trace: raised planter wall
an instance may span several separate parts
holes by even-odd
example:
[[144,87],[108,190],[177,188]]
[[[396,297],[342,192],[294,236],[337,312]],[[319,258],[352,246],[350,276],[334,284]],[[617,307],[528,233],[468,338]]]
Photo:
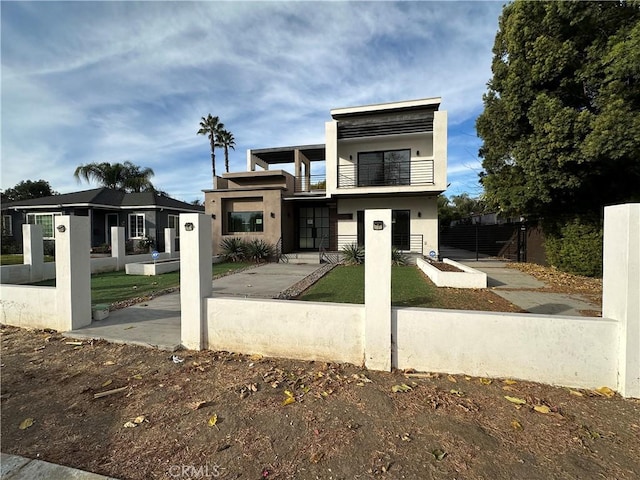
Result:
[[443,262],[451,265],[463,271],[461,272],[448,272],[442,271],[432,265],[427,261],[421,258],[417,258],[416,262],[419,268],[439,287],[468,288],[487,288],[487,274],[449,259],[445,258]]

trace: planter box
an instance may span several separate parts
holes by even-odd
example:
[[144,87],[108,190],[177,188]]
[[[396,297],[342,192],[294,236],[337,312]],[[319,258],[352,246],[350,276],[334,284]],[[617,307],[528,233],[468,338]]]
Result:
[[149,276],[161,274],[180,270],[180,259],[169,259],[167,260],[163,260],[143,262],[126,264],[125,269],[127,275],[144,275]]
[[481,272],[472,268],[449,259],[445,258],[443,262],[454,266],[463,272],[446,272],[440,270],[422,258],[417,258],[417,266],[439,287],[470,288],[487,288],[487,277],[486,273]]

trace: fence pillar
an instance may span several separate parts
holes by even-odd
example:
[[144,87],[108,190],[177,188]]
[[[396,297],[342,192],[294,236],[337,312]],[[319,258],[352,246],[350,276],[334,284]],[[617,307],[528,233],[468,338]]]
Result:
[[164,249],[166,253],[173,257],[175,250],[175,239],[176,237],[174,228],[164,228],[164,243],[165,247]]
[[43,243],[43,234],[41,225],[27,224],[22,224],[23,246],[23,264],[30,264],[30,281],[33,282],[41,281],[43,278],[44,260]]
[[89,325],[91,321],[90,240],[89,217],[65,216],[55,216],[56,283],[56,290],[58,325],[58,331],[68,331]]
[[212,292],[212,229],[211,218],[205,214],[191,213],[193,214],[181,214],[179,222],[181,247],[180,268],[181,336],[181,343],[185,348],[199,350],[208,346],[207,334],[206,299]]
[[622,396],[640,398],[640,203],[606,207],[604,215],[603,298],[603,317],[617,320],[619,324],[618,371],[618,384],[617,389]]
[[116,258],[117,262],[117,271],[123,270],[125,267],[125,258],[126,254],[125,237],[124,227],[113,226],[111,229],[111,256]]
[[392,213],[390,209],[365,210],[365,366],[370,369],[391,371],[391,247]]

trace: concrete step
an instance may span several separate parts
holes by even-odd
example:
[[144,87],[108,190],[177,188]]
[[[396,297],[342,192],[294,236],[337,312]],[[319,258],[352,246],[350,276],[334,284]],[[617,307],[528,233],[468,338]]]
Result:
[[285,254],[287,259],[288,259],[288,263],[295,264],[319,264],[319,252],[293,252]]

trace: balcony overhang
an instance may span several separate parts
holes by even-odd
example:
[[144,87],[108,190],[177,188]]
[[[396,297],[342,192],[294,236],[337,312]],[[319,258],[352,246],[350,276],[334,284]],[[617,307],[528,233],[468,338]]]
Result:
[[317,144],[315,145],[310,145],[255,149],[250,150],[251,155],[257,158],[263,162],[270,165],[277,164],[289,164],[295,162],[296,151],[300,152],[307,159],[312,162],[321,161],[325,161],[325,144]]

